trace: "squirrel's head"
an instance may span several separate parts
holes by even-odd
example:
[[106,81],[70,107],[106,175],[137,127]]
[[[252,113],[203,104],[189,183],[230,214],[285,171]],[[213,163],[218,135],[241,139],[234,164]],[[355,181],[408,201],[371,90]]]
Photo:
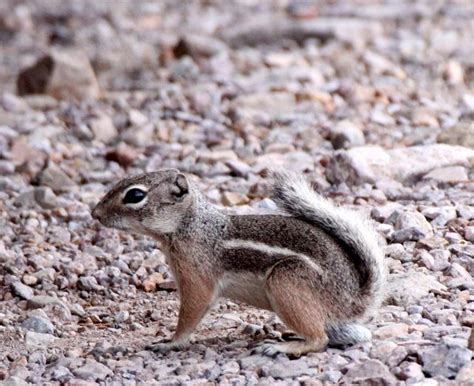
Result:
[[92,211],[92,216],[98,220],[104,225],[109,227],[151,235],[174,233],[193,201],[191,195],[190,185],[186,176],[175,169],[166,169],[155,172],[143,174],[124,179],[115,185],[102,199]]

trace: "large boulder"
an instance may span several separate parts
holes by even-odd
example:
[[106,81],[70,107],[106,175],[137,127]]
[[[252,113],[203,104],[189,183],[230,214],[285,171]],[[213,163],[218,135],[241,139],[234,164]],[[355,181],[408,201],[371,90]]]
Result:
[[57,99],[73,99],[77,100],[90,99],[94,99],[100,97],[100,88],[96,77],[88,58],[81,51],[66,51],[58,52],[56,51],[38,60],[36,63],[20,72],[17,79],[17,89],[19,95],[40,94],[47,94]]
[[441,144],[433,144],[435,145],[417,146],[387,150],[377,146],[368,146],[358,147],[348,150],[337,151],[328,166],[326,173],[329,181],[335,183],[344,182],[357,185],[365,183],[372,183],[382,180],[395,180],[405,183],[412,183],[434,169],[457,165],[469,167],[474,160],[474,150],[460,146]]
[[388,303],[402,306],[406,306],[411,304],[415,304],[422,298],[428,295],[430,291],[446,291],[447,289],[444,285],[438,282],[433,276],[420,272],[406,272],[408,273],[395,274],[391,274],[388,281],[386,295]]

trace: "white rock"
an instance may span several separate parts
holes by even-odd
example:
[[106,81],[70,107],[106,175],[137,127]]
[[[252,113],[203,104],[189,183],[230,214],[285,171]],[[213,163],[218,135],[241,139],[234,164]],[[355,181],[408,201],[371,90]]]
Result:
[[465,233],[465,239],[470,242],[474,243],[474,226],[469,226],[464,229]]
[[48,346],[54,342],[57,338],[50,334],[34,332],[32,331],[27,331],[25,338],[25,342],[28,347],[45,349]]
[[27,319],[22,322],[21,326],[26,330],[44,334],[53,334],[55,329],[53,325],[50,320],[40,316],[36,316],[32,315]]
[[408,334],[408,325],[407,325],[403,323],[392,323],[385,326],[383,326],[377,329],[373,334],[374,338],[381,339],[386,339],[395,338],[404,335]]
[[365,143],[365,138],[363,133],[357,125],[352,122],[347,120],[344,120],[339,122],[331,131],[331,141],[333,145],[334,149],[345,149],[354,147],[359,146],[363,146]]
[[470,361],[472,362],[466,364],[465,366],[461,368],[456,377],[456,381],[459,385],[470,386],[474,386],[474,361]]
[[255,165],[252,166],[254,173],[259,173],[266,169],[274,167],[282,167],[289,170],[298,172],[302,172],[306,170],[314,170],[314,161],[312,157],[308,153],[300,151],[293,151],[285,154],[271,153],[264,154],[258,157],[255,161]]
[[73,371],[74,375],[82,379],[87,380],[104,380],[110,375],[112,375],[112,371],[104,365],[96,361],[92,360],[88,360],[85,365],[74,370]]
[[444,206],[440,207],[430,207],[423,210],[422,213],[425,217],[432,220],[431,224],[435,226],[442,227],[446,225],[450,221],[457,217],[456,209],[451,206]]
[[468,179],[467,168],[460,166],[453,166],[449,167],[435,169],[423,176],[423,179],[433,180],[437,182],[446,183],[455,183],[469,180]]
[[11,284],[12,291],[19,297],[27,300],[33,297],[34,296],[34,292],[32,288],[23,284],[19,281],[16,281]]
[[261,92],[250,94],[240,96],[233,101],[233,105],[250,118],[259,115],[264,114],[270,117],[277,117],[281,115],[294,113],[295,105],[296,102],[294,95],[290,93],[280,92],[267,93]]
[[395,226],[395,230],[403,230],[413,228],[420,232],[424,238],[425,237],[431,235],[432,235],[432,227],[426,219],[424,215],[418,212],[414,211],[415,212],[405,212],[399,215],[396,221]]
[[407,305],[416,303],[420,299],[427,295],[432,289],[443,291],[447,290],[445,286],[437,281],[434,277],[420,272],[407,272],[409,273],[397,274],[393,274],[389,276],[389,281],[387,287],[387,295],[396,305]]
[[435,145],[417,146],[388,150],[375,146],[357,147],[346,151],[342,150],[336,152],[327,169],[328,180],[338,183],[345,182],[352,184],[374,183],[379,180],[395,180],[407,183],[414,181],[433,170],[449,166],[464,166],[469,167],[471,161],[474,157],[474,150],[460,146],[441,144],[433,144]]
[[447,64],[445,66],[443,70],[443,74],[447,81],[452,85],[458,85],[463,83],[464,81],[464,71],[460,63],[454,60],[449,60]]
[[94,134],[95,139],[104,143],[108,143],[114,139],[118,135],[117,130],[110,116],[103,114],[101,114],[95,117],[90,121],[89,125],[91,129]]

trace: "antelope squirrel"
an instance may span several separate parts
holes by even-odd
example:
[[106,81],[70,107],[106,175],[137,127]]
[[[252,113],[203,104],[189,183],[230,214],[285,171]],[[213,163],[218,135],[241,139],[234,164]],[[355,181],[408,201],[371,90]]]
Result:
[[353,212],[335,206],[315,193],[302,176],[273,170],[273,199],[285,213],[272,215],[229,215],[209,203],[185,175],[174,169],[168,169],[124,179],[111,189],[92,211],[93,216],[106,226],[151,236],[158,241],[176,280],[180,298],[179,318],[175,334],[171,341],[152,344],[148,348],[158,353],[184,347],[194,329],[218,298],[225,297],[275,312],[288,327],[295,331],[301,340],[261,345],[256,350],[267,355],[285,353],[298,356],[308,352],[322,350],[328,343],[340,345],[353,344],[371,339],[371,332],[359,323],[380,305],[384,276],[384,255],[378,244],[376,233],[366,221]]

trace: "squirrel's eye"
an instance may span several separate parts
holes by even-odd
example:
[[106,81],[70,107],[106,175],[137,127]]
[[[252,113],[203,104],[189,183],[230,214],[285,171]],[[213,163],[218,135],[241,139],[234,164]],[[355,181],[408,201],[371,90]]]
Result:
[[123,199],[123,203],[127,204],[131,204],[138,203],[143,200],[146,196],[146,192],[142,190],[137,188],[133,188],[128,191]]

